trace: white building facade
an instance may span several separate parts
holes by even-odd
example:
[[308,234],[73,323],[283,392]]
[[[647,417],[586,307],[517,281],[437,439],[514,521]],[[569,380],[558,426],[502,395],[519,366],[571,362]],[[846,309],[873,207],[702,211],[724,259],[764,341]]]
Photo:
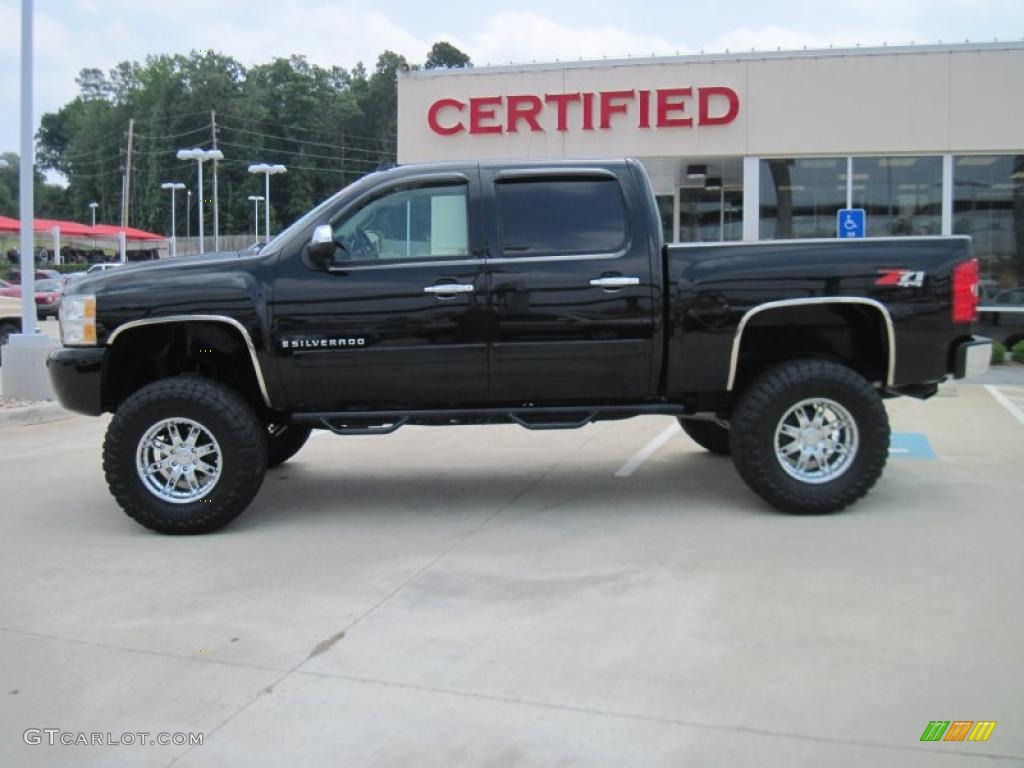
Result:
[[969,233],[981,262],[987,298],[1024,283],[1024,43],[994,43],[680,57],[406,72],[398,82],[398,159],[401,164],[452,160],[635,157],[644,162],[654,185],[667,237],[677,241],[723,241],[836,236],[836,211],[849,207],[866,209],[867,236]]

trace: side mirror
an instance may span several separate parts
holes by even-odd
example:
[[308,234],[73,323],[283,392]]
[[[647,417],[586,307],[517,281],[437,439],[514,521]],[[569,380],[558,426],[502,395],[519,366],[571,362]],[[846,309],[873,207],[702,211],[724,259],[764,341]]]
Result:
[[333,236],[333,228],[329,225],[321,225],[314,228],[308,247],[308,254],[311,261],[316,265],[325,269],[333,260],[336,247]]

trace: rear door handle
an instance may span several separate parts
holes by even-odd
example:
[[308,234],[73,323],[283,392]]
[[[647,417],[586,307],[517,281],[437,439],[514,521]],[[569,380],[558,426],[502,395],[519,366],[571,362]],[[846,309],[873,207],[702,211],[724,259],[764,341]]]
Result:
[[424,287],[424,292],[440,297],[452,297],[459,294],[472,293],[475,287],[471,284],[451,283],[443,283]]
[[639,277],[618,276],[606,276],[589,280],[591,286],[607,289],[618,289],[629,286],[639,285],[640,281]]

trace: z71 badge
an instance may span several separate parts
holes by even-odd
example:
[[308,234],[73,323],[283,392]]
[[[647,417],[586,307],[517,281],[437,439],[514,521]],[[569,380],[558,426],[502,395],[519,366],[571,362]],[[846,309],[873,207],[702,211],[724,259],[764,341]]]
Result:
[[886,269],[881,271],[881,276],[875,281],[875,285],[880,286],[907,287],[916,288],[923,287],[926,272],[920,271],[893,269]]

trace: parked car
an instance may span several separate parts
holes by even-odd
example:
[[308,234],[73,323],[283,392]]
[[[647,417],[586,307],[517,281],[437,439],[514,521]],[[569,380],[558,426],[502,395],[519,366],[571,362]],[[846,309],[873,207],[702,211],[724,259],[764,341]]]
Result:
[[105,271],[123,266],[122,262],[102,262],[91,265],[86,271],[86,274],[95,274],[105,272]]
[[[56,270],[42,269],[35,269],[35,279],[39,280],[54,279],[59,280],[63,279],[63,274]],[[21,283],[21,272],[17,268],[8,270],[5,276],[7,282],[17,285]]]
[[944,379],[985,372],[992,343],[972,335],[978,301],[978,267],[967,236],[665,245],[656,199],[643,165],[629,160],[601,162],[446,164],[404,167],[365,176],[306,214],[255,255],[176,259],[79,281],[64,296],[61,317],[63,348],[49,353],[50,378],[64,408],[89,415],[113,412],[102,451],[109,490],[127,514],[150,529],[179,534],[208,532],[228,524],[257,494],[267,468],[294,456],[315,427],[343,435],[387,434],[407,424],[435,425],[511,423],[538,430],[581,427],[593,421],[654,414],[675,416],[692,439],[713,453],[730,454],[741,478],[769,504],[793,514],[837,512],[866,494],[882,474],[889,453],[890,429],[883,398],[906,395],[926,400]]
[[[38,318],[43,319],[50,317],[57,317],[63,288],[62,280],[42,279],[36,281],[35,300]],[[20,298],[22,294],[22,288],[20,284],[5,283],[5,285],[0,287],[0,295],[11,298]]]
[[21,304],[20,299],[14,299],[0,294],[0,363],[2,363],[2,349],[11,334],[19,333],[21,328]]
[[1003,343],[1007,349],[1024,340],[1024,284],[1014,288],[1003,290],[995,294],[991,300],[981,300],[981,324],[986,334]]
[[61,298],[65,281],[56,279],[38,280],[35,286],[35,295],[38,314],[40,318],[54,317],[58,315]]

